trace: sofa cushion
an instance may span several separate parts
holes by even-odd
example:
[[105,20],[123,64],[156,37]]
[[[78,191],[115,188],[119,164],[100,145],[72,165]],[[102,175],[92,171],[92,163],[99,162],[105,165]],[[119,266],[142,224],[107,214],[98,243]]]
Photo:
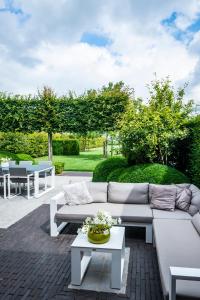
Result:
[[64,192],[64,196],[68,205],[78,205],[85,204],[93,202],[92,196],[90,194],[87,187],[85,182],[83,181],[84,182],[79,182],[71,184],[65,185],[63,187]]
[[86,182],[87,187],[90,194],[92,196],[93,202],[107,202],[107,188],[108,184],[103,182]]
[[[199,253],[200,245],[200,239],[198,234],[194,228],[191,221],[187,220],[158,219],[154,219],[153,222],[154,235],[161,279],[163,290],[164,295],[167,296],[169,292],[169,266],[185,267],[196,268],[200,268],[200,257]],[[186,297],[188,299],[192,299],[194,298],[199,299],[200,293],[200,286],[199,282],[178,280],[176,289],[177,299]]]
[[147,204],[148,202],[148,188],[149,184],[147,183],[122,183],[110,182],[108,185],[108,202],[114,203],[118,203],[139,204]]
[[195,228],[200,236],[200,213],[199,212],[195,214],[192,218],[192,223]]
[[195,185],[191,184],[190,187],[191,192],[192,190],[192,195],[191,204],[189,208],[189,212],[192,216],[196,214],[200,209],[200,191]]
[[75,221],[80,221],[80,222],[84,221],[87,216],[91,217],[95,215],[99,210],[103,210],[108,212],[114,217],[120,217],[122,220],[122,222],[129,222],[148,223],[152,223],[153,218],[151,209],[150,209],[149,205],[141,204],[143,205],[135,204],[129,204],[123,205],[125,204],[107,203],[93,203],[89,204],[75,206],[71,206],[65,205],[60,208],[56,214],[56,219],[59,220],[72,222]]
[[177,188],[173,185],[163,185],[151,184],[149,185],[150,203],[150,207],[152,208],[164,210],[173,211],[175,207],[176,193]]
[[191,220],[192,216],[187,212],[177,209],[176,209],[173,211],[169,211],[163,210],[153,209],[153,217],[157,219],[170,219]]
[[177,192],[175,204],[176,208],[180,209],[184,211],[189,211],[189,208],[191,203],[192,195],[192,191],[187,187],[181,187],[177,186]]

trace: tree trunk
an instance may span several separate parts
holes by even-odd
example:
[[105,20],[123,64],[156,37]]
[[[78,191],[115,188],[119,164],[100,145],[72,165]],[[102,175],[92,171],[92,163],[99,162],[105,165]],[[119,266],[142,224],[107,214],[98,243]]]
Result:
[[88,134],[84,135],[83,140],[83,151],[86,152],[87,146],[87,135]]
[[106,140],[104,142],[104,149],[103,153],[105,158],[109,157],[108,156],[108,135],[106,132]]
[[51,162],[52,160],[53,153],[52,144],[52,132],[48,132],[48,158]]
[[113,141],[113,137],[111,137],[111,157],[113,157],[114,152]]

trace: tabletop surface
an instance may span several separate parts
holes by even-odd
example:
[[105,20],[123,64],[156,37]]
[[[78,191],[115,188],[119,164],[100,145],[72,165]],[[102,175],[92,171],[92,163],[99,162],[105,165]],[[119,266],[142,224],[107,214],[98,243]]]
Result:
[[117,250],[121,250],[123,247],[123,242],[125,231],[125,227],[123,227],[113,226],[110,231],[110,239],[107,243],[103,244],[94,244],[89,242],[87,238],[87,235],[82,233],[79,233],[72,244],[71,247],[77,248],[100,249]]
[[40,171],[47,169],[49,169],[49,170],[53,168],[53,166],[45,166],[37,165],[21,166],[17,165],[13,167],[3,167],[2,169],[5,171],[9,171],[9,168],[27,168],[25,169],[29,172]]

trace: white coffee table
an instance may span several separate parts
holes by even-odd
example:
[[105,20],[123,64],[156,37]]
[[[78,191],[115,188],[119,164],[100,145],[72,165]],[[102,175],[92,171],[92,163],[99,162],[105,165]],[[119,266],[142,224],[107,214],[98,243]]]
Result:
[[107,243],[103,244],[93,244],[88,242],[87,235],[80,233],[78,235],[71,246],[71,285],[81,285],[82,280],[86,271],[92,256],[92,251],[101,252],[112,253],[111,272],[111,288],[116,289],[121,289],[121,283],[124,265],[125,247],[125,227],[119,227],[115,226],[111,228],[111,235],[110,239]]

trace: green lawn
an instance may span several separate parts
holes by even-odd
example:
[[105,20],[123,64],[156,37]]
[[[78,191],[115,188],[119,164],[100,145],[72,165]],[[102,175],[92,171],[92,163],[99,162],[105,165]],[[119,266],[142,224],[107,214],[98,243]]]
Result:
[[[55,162],[59,161],[60,162],[64,162],[65,166],[65,168],[64,166],[65,171],[93,171],[95,167],[99,162],[104,160],[103,155],[103,149],[101,148],[96,148],[86,152],[80,152],[80,155],[76,156],[53,156],[53,161]],[[45,157],[41,157],[36,159],[36,161],[42,160],[46,160],[49,158]]]

